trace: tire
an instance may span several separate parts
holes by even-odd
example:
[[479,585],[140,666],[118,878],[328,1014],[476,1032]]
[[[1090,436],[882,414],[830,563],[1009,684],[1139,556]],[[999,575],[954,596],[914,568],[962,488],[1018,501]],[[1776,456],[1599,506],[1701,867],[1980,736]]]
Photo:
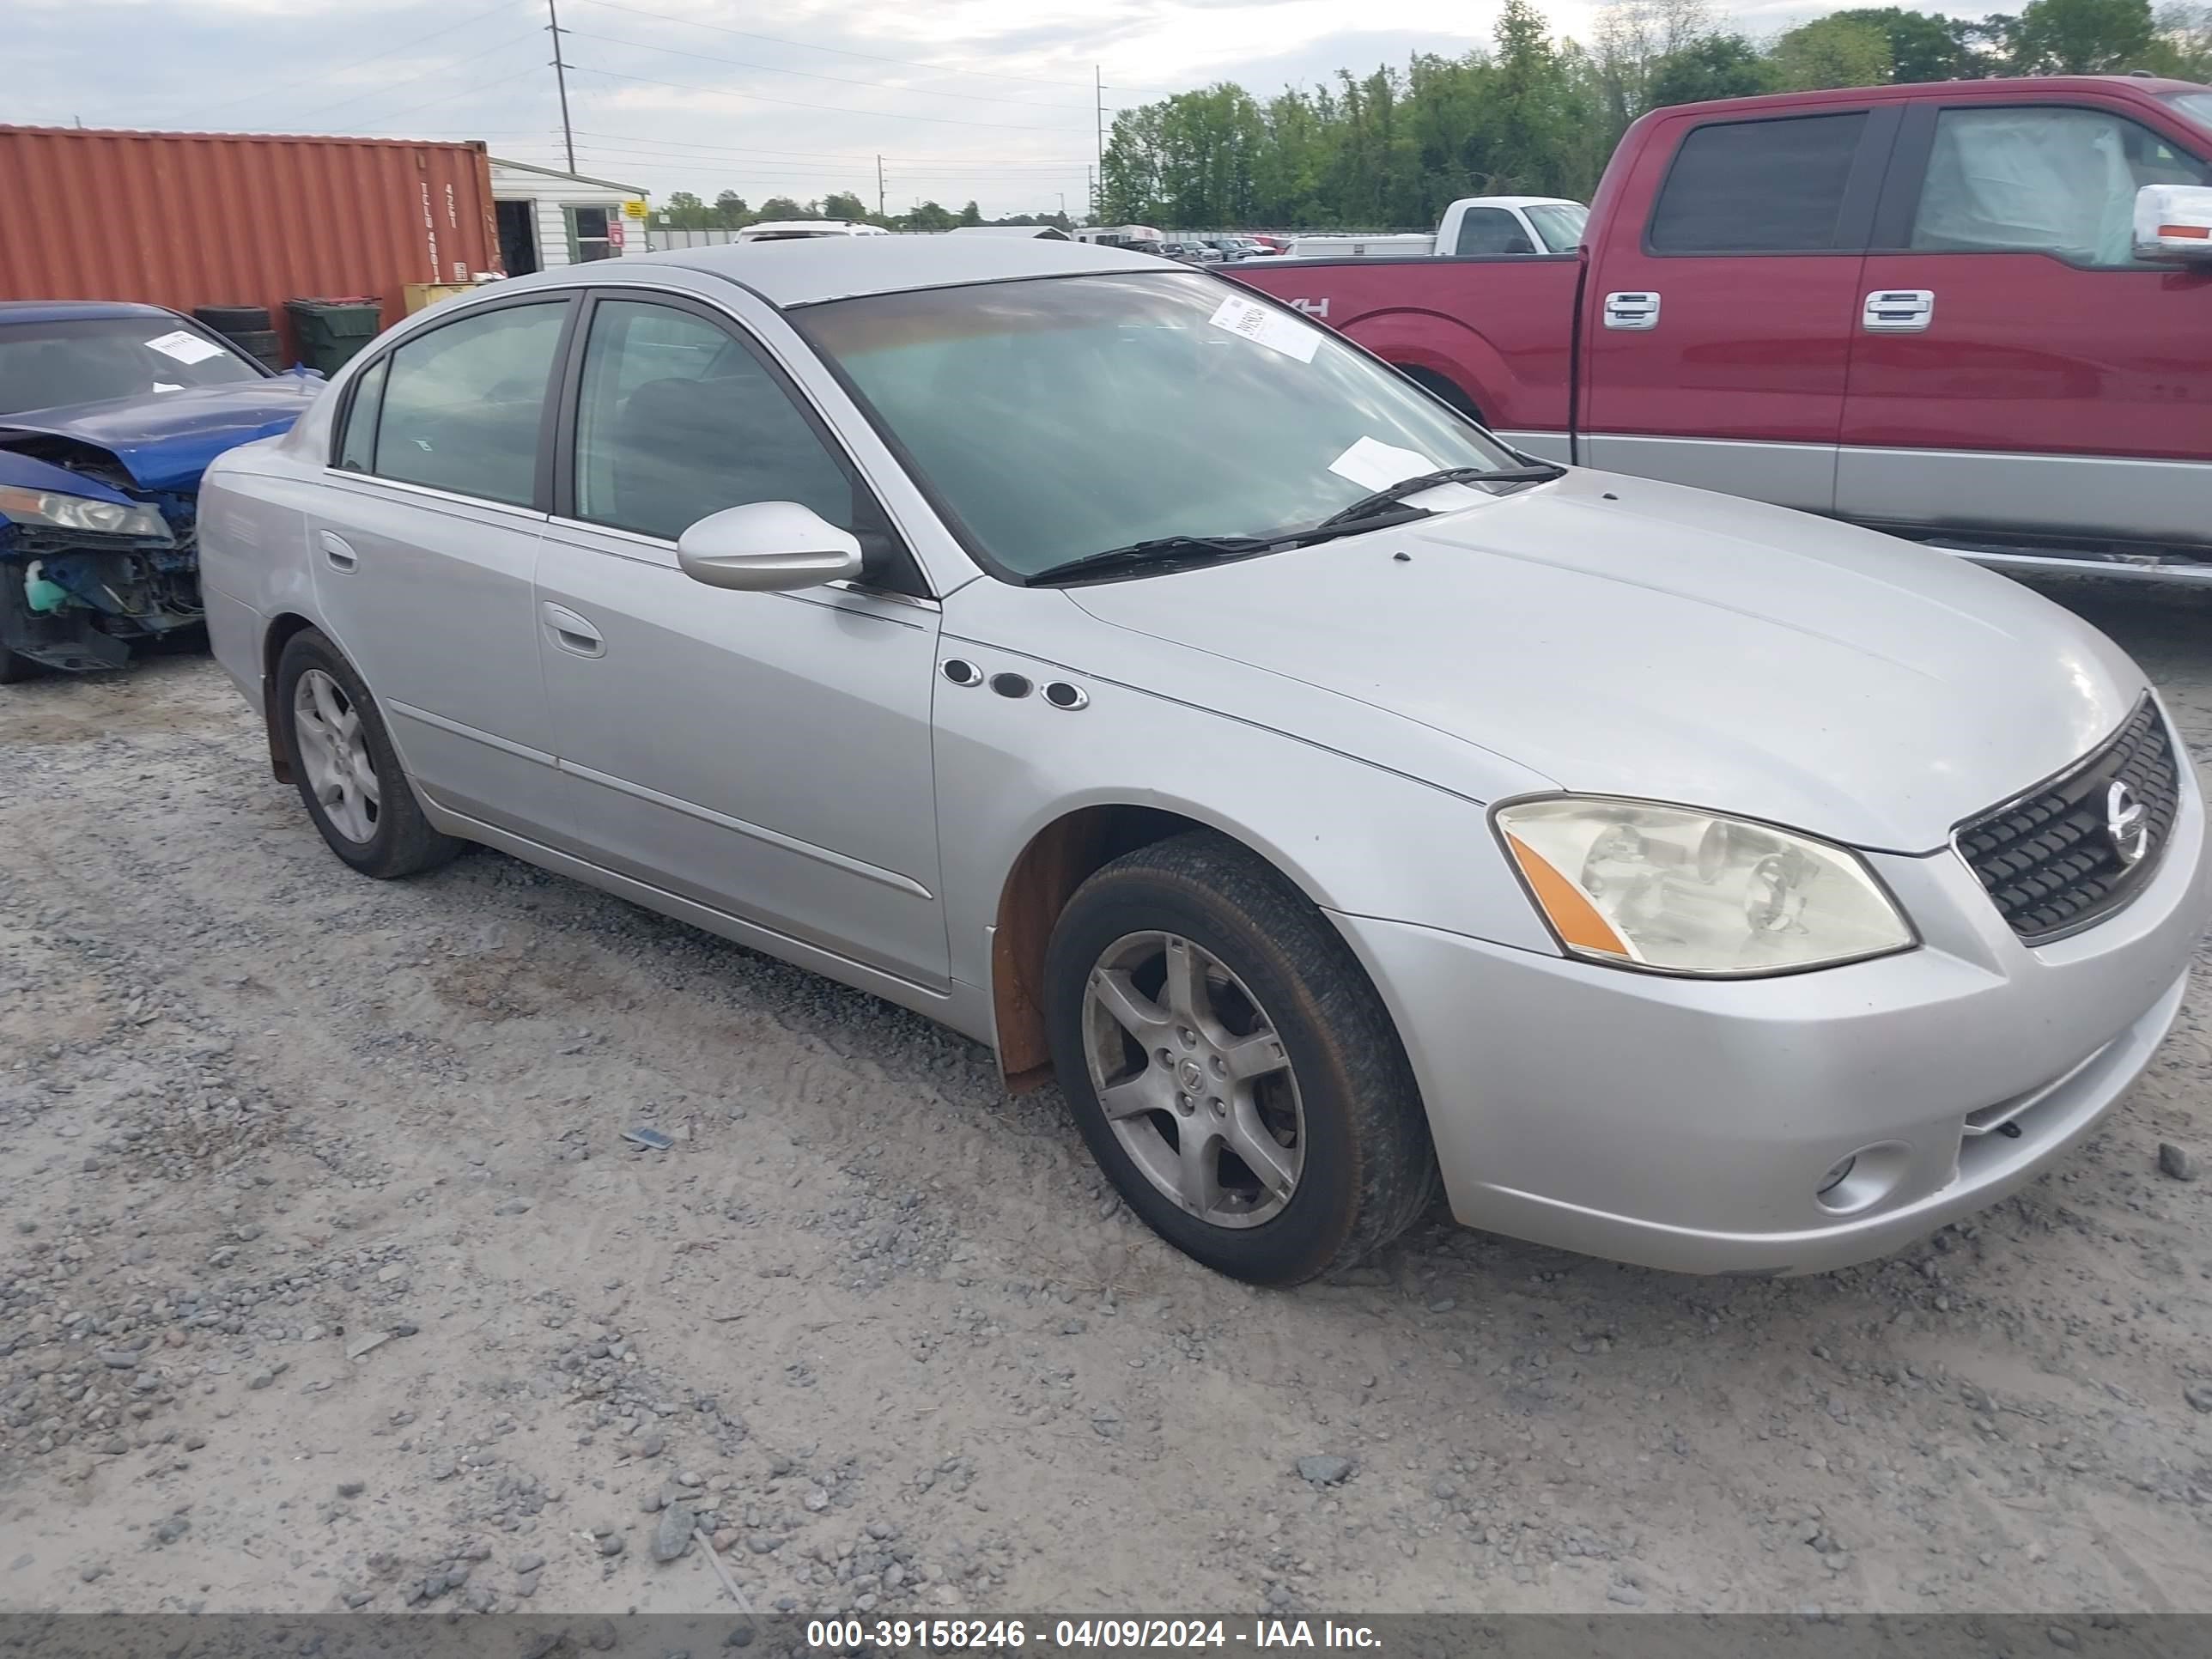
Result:
[[1447,377],[1422,367],[1399,366],[1399,372],[1437,398],[1479,425],[1484,423],[1480,410],[1473,399]]
[[41,672],[40,665],[17,653],[4,644],[0,644],[0,685],[20,684],[40,677]]
[[[289,639],[279,658],[272,714],[290,769],[309,815],[333,852],[357,871],[380,880],[408,876],[442,865],[459,854],[465,843],[432,829],[422,812],[373,698],[356,672],[325,636],[308,628]],[[303,681],[329,695],[329,707],[356,718],[349,726],[319,715],[316,730],[304,736],[299,702]],[[358,735],[359,745],[347,774],[351,787],[331,787],[327,805],[324,792],[334,771],[331,747],[323,734],[341,729]],[[373,776],[374,802],[357,781],[364,770]]]
[[228,340],[239,349],[248,355],[264,361],[270,356],[281,354],[282,346],[280,335],[272,329],[222,331]]
[[232,335],[242,331],[255,331],[270,330],[271,314],[265,307],[246,306],[206,306],[193,308],[192,315],[195,319],[219,333]]
[[[1380,998],[1343,939],[1296,886],[1250,850],[1211,831],[1194,831],[1138,849],[1103,866],[1077,890],[1056,923],[1047,955],[1044,1002],[1055,1069],[1090,1150],[1131,1208],[1170,1243],[1215,1271],[1258,1285],[1285,1287],[1353,1264],[1393,1240],[1433,1201],[1438,1176],[1424,1111],[1403,1047]],[[1172,953],[1188,984],[1204,985],[1198,1020],[1185,1023],[1170,975]],[[1193,1176],[1185,1136],[1196,1133],[1200,1174]],[[1224,1079],[1249,1065],[1254,1073],[1243,1089]],[[1252,1161],[1230,1157],[1237,1140],[1256,1150]]]

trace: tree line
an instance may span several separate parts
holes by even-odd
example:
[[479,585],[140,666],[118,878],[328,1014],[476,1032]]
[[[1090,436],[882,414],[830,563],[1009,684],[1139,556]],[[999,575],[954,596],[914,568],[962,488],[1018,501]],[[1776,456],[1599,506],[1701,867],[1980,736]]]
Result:
[[676,191],[650,220],[656,228],[684,229],[738,229],[754,223],[786,221],[836,220],[876,224],[888,229],[937,232],[985,224],[1018,226],[1053,225],[1065,231],[1073,228],[1073,222],[1065,214],[1018,215],[987,220],[973,199],[958,210],[951,210],[933,200],[925,200],[907,213],[889,216],[871,210],[858,193],[833,191],[820,198],[802,201],[781,195],[769,197],[756,208],[733,189],[722,191],[710,203],[694,192]]
[[1417,52],[1405,66],[1339,71],[1332,84],[1289,88],[1265,100],[1227,82],[1118,112],[1104,155],[1096,220],[1180,228],[1431,228],[1449,202],[1468,194],[1522,193],[1588,198],[1620,136],[1639,114],[1664,106],[1766,92],[2001,76],[2145,70],[2193,80],[2212,79],[2212,5],[2189,3],[2154,12],[2150,0],[2032,0],[2017,14],[1960,20],[1893,7],[1844,9],[1760,42],[1723,25],[1706,0],[1618,0],[1600,13],[1589,43],[1556,37],[1531,0],[1507,0],[1490,47],[1456,56]]

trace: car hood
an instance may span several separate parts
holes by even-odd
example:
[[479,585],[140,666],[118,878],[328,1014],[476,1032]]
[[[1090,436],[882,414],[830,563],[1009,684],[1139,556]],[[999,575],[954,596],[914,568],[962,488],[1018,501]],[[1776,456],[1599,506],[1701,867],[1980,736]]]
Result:
[[2062,770],[2118,728],[2145,690],[2142,672],[2096,630],[2017,583],[1900,540],[1732,497],[1581,470],[1560,480],[1374,534],[1237,562],[1066,590],[1096,618],[1322,688],[1500,754],[1573,790],[1668,800],[1766,819],[1869,848],[1919,853],[1942,846],[1954,825]]
[[95,448],[113,457],[138,487],[148,491],[187,491],[194,489],[210,459],[233,446],[287,431],[324,387],[321,377],[288,374],[240,385],[185,388],[146,398],[119,399],[0,416],[0,447],[25,437],[61,438]]

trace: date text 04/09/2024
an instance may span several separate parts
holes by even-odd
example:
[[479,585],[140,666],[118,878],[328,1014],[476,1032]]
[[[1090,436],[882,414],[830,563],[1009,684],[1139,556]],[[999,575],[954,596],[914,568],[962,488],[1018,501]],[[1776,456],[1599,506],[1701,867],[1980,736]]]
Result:
[[808,1621],[807,1646],[844,1654],[863,1650],[979,1651],[1234,1649],[1264,1650],[1301,1649],[1380,1650],[1381,1638],[1369,1625],[1330,1620],[1093,1618],[1052,1620],[872,1620],[846,1618]]

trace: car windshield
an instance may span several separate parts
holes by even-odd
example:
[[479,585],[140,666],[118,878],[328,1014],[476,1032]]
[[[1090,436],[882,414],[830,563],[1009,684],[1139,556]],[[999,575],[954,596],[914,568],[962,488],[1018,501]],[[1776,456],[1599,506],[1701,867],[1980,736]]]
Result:
[[119,398],[149,398],[191,387],[241,383],[262,378],[258,367],[221,343],[167,316],[78,319],[0,325],[0,416]]
[[1534,204],[1526,209],[1527,216],[1536,228],[1550,252],[1569,252],[1583,245],[1589,210],[1576,204]]
[[2167,100],[2194,123],[2212,132],[2212,90],[2200,90],[2168,94]]
[[996,569],[1018,580],[1089,554],[1163,537],[1259,535],[1316,523],[1376,489],[1443,467],[1510,468],[1516,459],[1476,428],[1322,327],[1207,275],[1165,271],[1064,277],[897,293],[811,307],[800,320],[818,349],[842,369],[882,431],[901,447],[969,545]]

